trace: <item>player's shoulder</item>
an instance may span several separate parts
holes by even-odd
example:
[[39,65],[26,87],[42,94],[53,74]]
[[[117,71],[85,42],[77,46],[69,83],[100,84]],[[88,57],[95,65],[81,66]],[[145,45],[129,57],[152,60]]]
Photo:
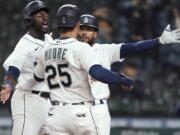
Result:
[[19,40],[15,46],[14,50],[31,50],[32,46],[31,48],[31,42],[25,38],[26,36],[26,34],[22,36]]
[[[84,52],[85,53],[85,52],[88,52],[88,53],[91,52],[92,53],[94,52],[94,49],[88,43],[84,43],[84,42],[78,41],[79,47],[78,48],[80,48],[79,50],[81,50],[81,52]],[[93,51],[93,52],[92,52]]]
[[99,43],[95,43],[94,46],[99,46],[103,47],[106,46],[104,47],[108,46],[119,45],[123,45],[125,43],[105,43],[101,44]]
[[116,52],[114,51],[119,51],[121,48],[122,44],[121,43],[119,44],[112,43],[110,44],[103,44],[95,43],[93,46],[94,51],[97,53],[102,53],[107,55]]
[[18,42],[16,46],[20,46],[24,48],[32,48],[34,47],[32,46],[37,47],[33,45],[35,45],[43,47],[44,45],[44,41],[39,39],[36,39],[30,35],[26,33],[26,34],[23,35]]
[[26,41],[25,36],[26,34],[22,36],[17,43],[16,46],[18,45],[22,45],[27,42],[28,42],[30,41]]
[[73,39],[71,43],[73,47],[73,48],[77,48],[79,50],[83,49],[87,49],[91,48],[89,44],[82,42],[76,39]]
[[115,43],[105,44],[95,43],[93,46],[93,48],[97,50],[100,49],[107,49],[120,47],[125,43]]
[[91,48],[89,44],[84,42],[78,41],[77,39],[77,43],[80,44],[78,45],[84,48]]
[[72,51],[77,51],[77,52],[81,51],[80,52],[82,51],[80,50],[91,49],[90,45],[86,43],[80,41],[74,38],[71,38],[65,39],[58,38],[56,39],[52,42],[47,43],[50,44],[45,47],[48,48],[52,48],[56,46],[56,45],[67,48]]

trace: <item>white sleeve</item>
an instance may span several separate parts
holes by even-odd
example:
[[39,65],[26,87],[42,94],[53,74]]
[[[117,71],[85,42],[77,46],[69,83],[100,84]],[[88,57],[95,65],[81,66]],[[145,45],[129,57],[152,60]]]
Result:
[[98,65],[96,64],[100,65],[100,62],[96,59],[95,55],[95,51],[92,49],[93,48],[86,44],[84,45],[82,45],[80,53],[79,57],[80,56],[79,60],[80,59],[81,66],[89,73],[89,69],[94,65]]
[[45,56],[44,58],[45,53],[44,55],[45,50],[43,48],[42,50],[39,54],[37,58],[37,64],[34,69],[34,74],[39,78],[45,78]]
[[125,59],[121,58],[120,59],[120,54],[121,46],[124,44],[109,44],[111,45],[107,45],[103,46],[106,47],[103,49],[107,49],[104,51],[107,52],[107,56],[109,53],[109,59],[111,63],[118,61],[122,61]]
[[27,44],[27,41],[26,43],[22,40],[24,39],[21,39],[16,46],[14,50],[5,61],[3,65],[6,70],[8,70],[9,66],[13,66],[18,68],[21,71],[22,68],[24,63],[27,59],[28,56],[31,51],[32,48]]

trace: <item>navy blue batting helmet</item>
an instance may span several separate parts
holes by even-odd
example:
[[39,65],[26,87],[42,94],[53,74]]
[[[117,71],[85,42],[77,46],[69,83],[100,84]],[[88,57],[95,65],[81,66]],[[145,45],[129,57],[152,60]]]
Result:
[[80,19],[80,12],[79,8],[75,5],[69,4],[67,4],[62,6],[58,9],[57,14],[57,24],[58,28],[65,27],[74,27],[76,24]]
[[83,14],[82,16],[81,14],[80,22],[80,26],[86,26],[91,27],[98,31],[98,25],[97,20],[94,16],[87,14]]
[[38,12],[39,11],[44,11],[48,13],[49,12],[49,8],[45,5],[45,3],[39,0],[36,0],[32,1],[25,6],[23,14],[24,18],[25,25],[29,28],[33,26],[34,22],[32,16],[34,14]]

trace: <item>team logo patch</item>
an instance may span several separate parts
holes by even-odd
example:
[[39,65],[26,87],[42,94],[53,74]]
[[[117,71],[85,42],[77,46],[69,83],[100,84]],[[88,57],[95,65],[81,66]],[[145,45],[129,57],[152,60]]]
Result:
[[62,23],[65,24],[66,22],[66,20],[64,16],[62,19]]
[[88,23],[89,19],[88,21],[88,17],[85,17],[83,21],[83,23]]

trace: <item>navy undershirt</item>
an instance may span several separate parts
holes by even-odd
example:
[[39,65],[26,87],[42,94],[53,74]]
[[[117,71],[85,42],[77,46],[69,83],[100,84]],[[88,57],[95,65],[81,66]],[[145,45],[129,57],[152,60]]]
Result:
[[95,79],[104,83],[115,84],[121,84],[130,86],[133,85],[133,81],[130,79],[125,78],[125,77],[118,73],[113,72],[105,68],[104,68],[100,65],[94,65],[90,68],[89,73],[94,79]]
[[7,72],[6,71],[6,76],[9,76],[13,77],[14,80],[17,80],[20,74],[20,70],[17,68],[13,66],[9,66],[9,68]]
[[131,55],[135,54],[139,52],[142,52],[149,49],[156,48],[162,44],[159,43],[159,39],[153,39],[149,40],[145,40],[133,43],[127,43],[123,45],[122,46],[120,50],[120,58],[124,58]]

